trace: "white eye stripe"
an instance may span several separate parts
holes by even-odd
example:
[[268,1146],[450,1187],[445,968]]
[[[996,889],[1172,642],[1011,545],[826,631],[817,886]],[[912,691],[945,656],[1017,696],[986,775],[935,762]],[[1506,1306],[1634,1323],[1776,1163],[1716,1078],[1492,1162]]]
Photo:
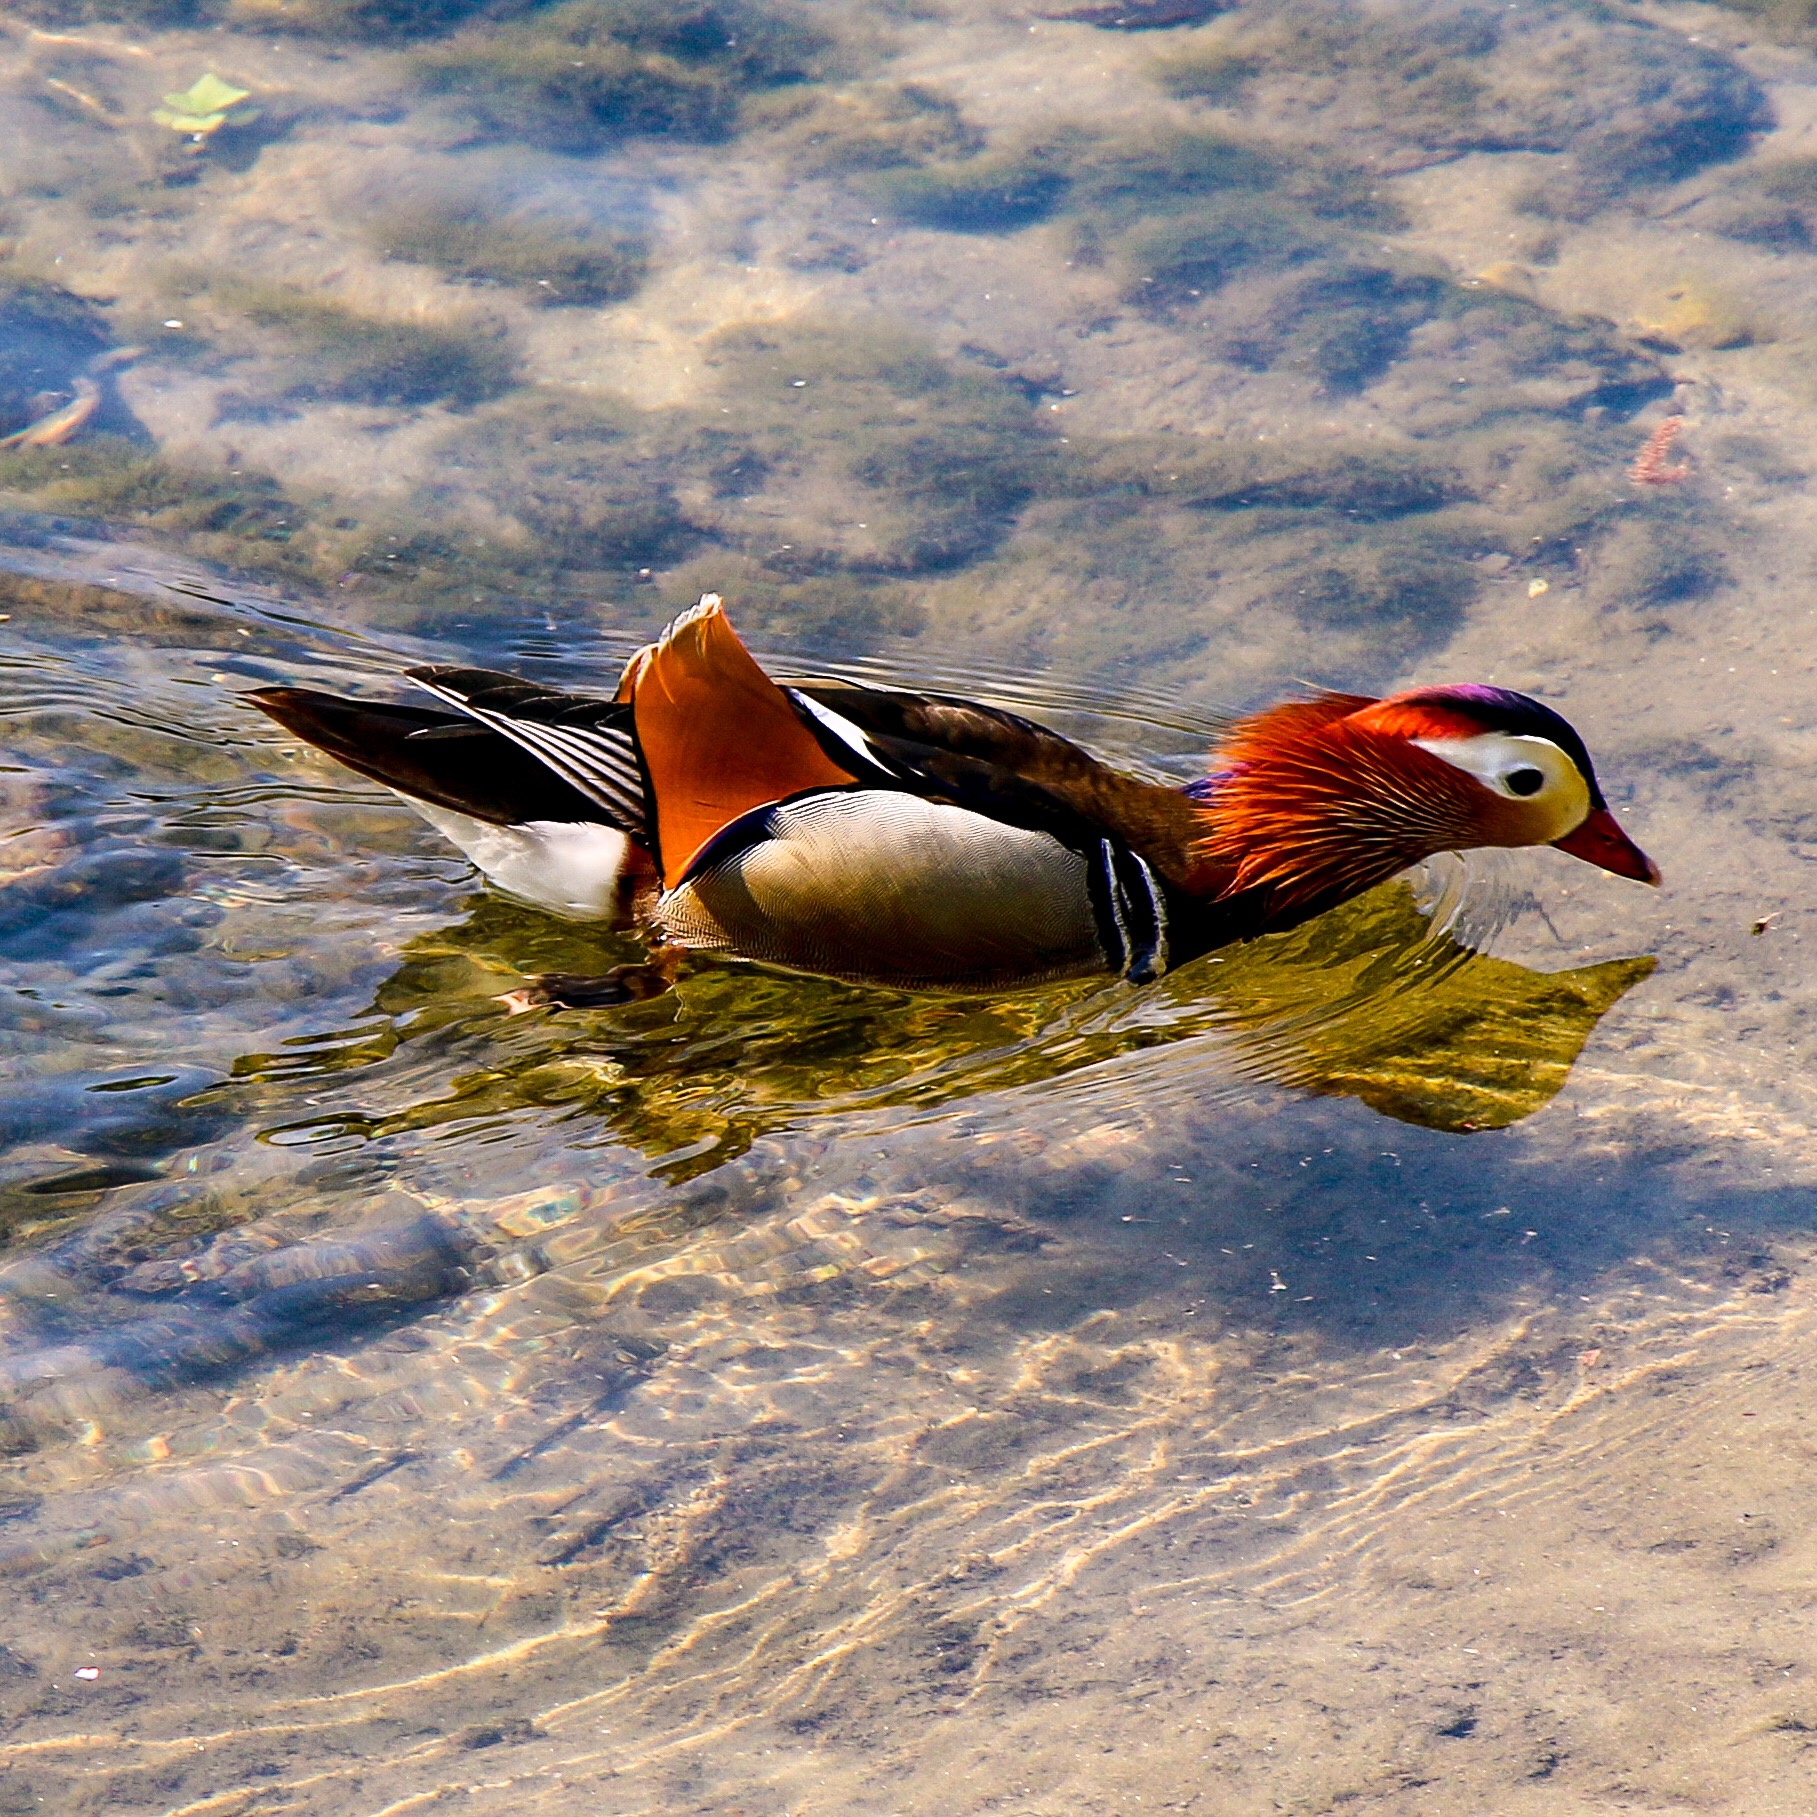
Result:
[[[1531,809],[1547,826],[1557,828],[1546,836],[1558,838],[1582,822],[1591,807],[1589,787],[1576,765],[1561,748],[1548,739],[1529,735],[1485,733],[1457,739],[1417,739],[1414,744],[1470,775],[1497,796]],[[1533,772],[1539,774],[1537,787],[1533,782]]]
[[1540,789],[1528,789],[1529,796],[1558,785],[1578,773],[1564,752],[1549,740],[1533,736],[1489,733],[1454,739],[1417,739],[1412,742],[1502,794],[1515,798],[1520,792],[1508,786],[1508,778],[1521,772],[1537,771],[1542,780]]

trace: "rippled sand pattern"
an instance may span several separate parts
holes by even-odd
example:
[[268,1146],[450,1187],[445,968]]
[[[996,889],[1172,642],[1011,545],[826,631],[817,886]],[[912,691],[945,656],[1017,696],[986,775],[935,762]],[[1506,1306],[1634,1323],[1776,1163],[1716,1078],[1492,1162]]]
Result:
[[[0,25],[0,1576],[0,1815],[661,1817],[1804,1814],[1817,1755],[1811,1395],[1817,1028],[1809,951],[1817,734],[1811,699],[1817,396],[1817,62],[1804,5],[1348,6],[1341,0],[1063,7],[304,0],[12,0]],[[1656,895],[1542,853],[1427,872],[1295,935],[1131,986],[935,1001],[703,962],[669,996],[608,1011],[508,1016],[500,998],[540,971],[600,972],[637,946],[497,898],[395,799],[289,743],[237,697],[272,682],[383,692],[410,662],[475,661],[586,686],[707,586],[775,666],[973,690],[1183,781],[1223,722],[1302,679],[1369,690],[1472,677],[1542,693],[1584,730],[1616,809],[1667,873]],[[207,72],[249,97],[180,128],[158,119]]]
[[68,1526],[8,1561],[30,1596],[11,1629],[40,1672],[28,1689],[37,1736],[7,1749],[13,1785],[50,1787],[60,1809],[365,1810],[676,1810],[1235,1809],[1367,1798],[1383,1810],[1552,1809],[1561,1775],[1591,1787],[1580,1808],[1723,1808],[1740,1778],[1756,1808],[1795,1807],[1807,1713],[1808,1548],[1799,1540],[1809,1293],[1759,1254],[1704,1277],[1636,1260],[1592,1294],[1530,1292],[1521,1308],[1441,1331],[1402,1296],[1403,1348],[1360,1351],[1272,1311],[1200,1229],[1109,1253],[1101,1236],[1006,1211],[984,1171],[933,1144],[906,1156],[929,1181],[914,1198],[788,1180],[733,1232],[701,1204],[631,1209],[546,1193],[488,1208],[497,1234],[531,1236],[543,1274],[485,1291],[349,1354],[303,1357],[261,1372],[251,1390],[126,1403],[95,1382],[67,1410],[89,1439],[42,1482]]

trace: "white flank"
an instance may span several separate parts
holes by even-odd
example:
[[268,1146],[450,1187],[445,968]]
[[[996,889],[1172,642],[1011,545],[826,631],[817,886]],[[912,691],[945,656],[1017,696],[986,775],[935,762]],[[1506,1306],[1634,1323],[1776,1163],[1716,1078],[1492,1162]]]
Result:
[[454,844],[497,887],[521,899],[563,915],[583,919],[610,919],[616,910],[618,881],[631,843],[623,832],[602,824],[531,821],[515,826],[496,825],[403,795],[403,799]]

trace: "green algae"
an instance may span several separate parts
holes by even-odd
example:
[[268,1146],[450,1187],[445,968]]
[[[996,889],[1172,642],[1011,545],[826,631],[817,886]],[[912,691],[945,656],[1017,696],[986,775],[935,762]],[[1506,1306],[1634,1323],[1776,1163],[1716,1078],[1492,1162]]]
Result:
[[[493,0],[226,0],[223,18],[232,25],[317,37],[381,43],[408,41],[448,31],[482,11],[519,10],[516,6],[499,9]],[[223,11],[217,0],[213,11]]]
[[439,402],[467,408],[509,390],[516,382],[516,362],[503,333],[487,323],[432,323],[375,317],[320,295],[283,285],[230,282],[212,287],[214,300],[305,358],[286,392],[290,397],[376,405],[417,406]]
[[1149,499],[1226,512],[1281,508],[1332,513],[1352,522],[1377,522],[1433,511],[1470,495],[1456,472],[1420,450],[1338,439],[1242,441],[1182,436],[1131,436],[1084,443],[1074,457],[1079,466],[1078,489],[1088,497],[1116,489]]
[[1123,136],[1078,136],[1067,143],[1071,200],[1083,212],[1103,211],[1119,218],[1191,208],[1199,199],[1272,190],[1292,166],[1281,157],[1228,134],[1212,131],[1159,130]]
[[1390,228],[1399,214],[1368,174],[1324,155],[1297,159],[1224,130],[1153,129],[1113,135],[1063,126],[1035,139],[984,151],[970,158],[884,174],[874,191],[899,218],[950,232],[1010,232],[1063,213],[1071,228],[1074,262],[1112,268],[1123,300],[1159,317],[1189,313],[1240,275],[1288,271],[1324,261],[1334,267],[1297,308],[1296,320],[1321,311],[1328,319],[1318,331],[1272,330],[1273,353],[1258,356],[1260,341],[1252,337],[1240,361],[1305,365],[1331,390],[1358,389],[1393,361],[1411,325],[1404,297],[1359,294],[1348,307],[1339,292],[1369,287],[1340,269],[1358,230]]
[[1095,526],[1074,533],[1105,539],[1105,501],[1120,494],[1130,523],[1124,535],[1111,538],[1113,564],[1134,559],[1136,544],[1163,550],[1172,534],[1207,539],[1208,552],[1226,571],[1247,572],[1262,591],[1302,623],[1328,632],[1363,631],[1384,651],[1424,648],[1454,630],[1481,581],[1467,556],[1478,534],[1472,492],[1459,473],[1420,450],[1341,441],[1267,441],[1155,436],[1087,442],[1076,452],[1077,485]]
[[674,467],[651,432],[654,427],[626,406],[557,391],[527,390],[486,409],[451,435],[438,453],[443,474],[471,473],[471,491],[511,526],[497,559],[510,560],[522,570],[649,568],[669,563],[690,550],[701,538],[676,498]]
[[1218,105],[1238,100],[1249,82],[1266,67],[1266,59],[1253,51],[1241,51],[1220,40],[1194,45],[1158,59],[1150,72],[1163,90],[1180,99],[1201,99]]
[[490,10],[521,10],[519,4],[500,9],[496,0],[21,0],[9,10],[34,23],[57,28],[99,23],[119,23],[142,28],[177,29],[224,25],[360,42],[386,43],[406,41],[447,31],[477,13]]
[[413,62],[418,82],[429,92],[445,96],[487,136],[517,140],[563,152],[587,153],[629,136],[661,134],[697,141],[723,140],[737,129],[743,96],[819,79],[832,69],[832,40],[804,14],[748,0],[697,0],[673,6],[660,0],[565,0],[520,20],[468,29],[421,51]]
[[680,611],[708,591],[721,591],[735,602],[739,626],[755,636],[814,641],[852,650],[870,649],[883,639],[913,637],[925,631],[930,617],[916,589],[900,580],[861,569],[838,569],[820,574],[780,565],[776,558],[730,550],[720,544],[687,559],[662,575],[661,596],[666,610]]
[[936,162],[917,169],[887,173],[875,186],[881,204],[907,223],[952,232],[988,234],[1015,231],[1047,218],[1060,206],[1070,184],[1062,153],[1047,143],[987,151],[962,159]]
[[999,546],[1031,499],[1063,483],[1062,449],[1023,391],[999,372],[944,358],[916,338],[864,323],[824,321],[725,331],[702,349],[711,387],[697,404],[652,410],[551,388],[523,389],[482,408],[441,440],[432,470],[397,523],[359,516],[335,559],[425,599],[440,585],[476,585],[532,593],[659,576],[664,598],[732,587],[747,605],[743,623],[835,627],[859,642],[922,622],[900,582],[965,566]]
[[14,0],[8,11],[33,24],[53,28],[75,27],[95,23],[125,23],[143,27],[179,29],[209,22],[218,12],[219,0]]
[[[896,574],[933,571],[966,563],[1001,542],[1017,512],[1040,491],[1057,464],[1058,444],[1021,389],[998,372],[942,358],[916,338],[882,326],[826,322],[731,330],[710,343],[706,358],[715,375],[719,419],[767,483],[790,482],[806,497],[819,489],[841,497],[869,551],[846,562]],[[792,553],[834,550],[816,529],[812,503],[788,524]]]
[[1288,602],[1302,618],[1315,625],[1341,628],[1354,626],[1389,632],[1398,621],[1405,621],[1404,640],[1427,644],[1454,630],[1477,590],[1478,578],[1466,560],[1413,540],[1385,539],[1370,545],[1341,549],[1303,570]]
[[1600,12],[1594,33],[1573,27],[1572,10],[1457,8],[1398,18],[1346,0],[1264,0],[1151,68],[1154,80],[1174,94],[1218,102],[1265,97],[1278,124],[1290,122],[1384,170],[1404,169],[1468,151],[1568,153],[1535,181],[1530,204],[1535,212],[1580,220],[1636,187],[1676,179],[1738,155],[1772,119],[1765,91],[1736,60],[1694,35]]
[[99,435],[62,447],[0,452],[0,489],[33,510],[92,518],[154,529],[200,556],[252,566],[307,572],[307,563],[290,547],[305,525],[306,511],[269,476],[257,473],[230,474],[171,461],[119,436]]
[[784,157],[792,169],[804,176],[827,177],[891,170],[937,162],[953,163],[982,149],[982,137],[949,98],[923,85],[877,83],[854,88],[785,90],[752,98],[745,107],[746,126],[766,131],[765,146]]
[[1807,252],[1817,245],[1817,158],[1799,157],[1746,162],[1729,173],[1725,182],[1692,205],[1687,214],[1699,230],[1716,232],[1728,238],[1784,251]]
[[1255,267],[1285,267],[1308,262],[1324,251],[1325,241],[1288,216],[1244,202],[1204,209],[1187,216],[1168,216],[1142,221],[1119,238],[1111,255],[1118,268],[1123,298],[1150,310],[1163,311],[1190,304],[1222,287],[1239,273]]
[[1774,161],[1755,166],[1753,173],[1754,181],[1761,191],[1769,196],[1817,209],[1817,157],[1802,157]]
[[1298,212],[1378,226],[1390,224],[1394,212],[1371,192],[1367,177],[1329,160],[1285,158],[1277,151],[1220,130],[1153,129],[1116,135],[1064,125],[1041,135],[979,151],[974,155],[887,175],[875,188],[883,203],[905,220],[950,231],[977,233],[1013,231],[1065,210],[1077,217],[1086,236],[1110,241],[1148,219],[1241,213],[1246,198],[1284,197]]
[[[1471,8],[1399,20],[1346,5],[1301,5],[1267,10],[1222,40],[1213,55],[1250,62],[1255,69],[1333,75],[1379,84],[1393,93],[1395,114],[1407,136],[1429,145],[1465,140],[1478,130],[1477,118],[1488,90],[1480,62],[1498,47],[1499,33],[1493,16]],[[1190,92],[1181,79],[1191,65],[1189,53],[1177,62],[1163,62],[1155,73],[1176,94]]]
[[1412,331],[1434,317],[1447,288],[1443,280],[1425,273],[1400,271],[1384,265],[1345,262],[1332,265],[1296,288],[1263,330],[1250,336],[1242,350],[1243,363],[1310,373],[1328,393],[1357,392],[1387,371],[1406,349]]
[[649,244],[643,234],[568,232],[530,216],[500,215],[452,197],[386,209],[371,222],[368,234],[391,257],[432,265],[455,278],[512,288],[536,306],[591,306],[623,300],[640,288],[649,270]]

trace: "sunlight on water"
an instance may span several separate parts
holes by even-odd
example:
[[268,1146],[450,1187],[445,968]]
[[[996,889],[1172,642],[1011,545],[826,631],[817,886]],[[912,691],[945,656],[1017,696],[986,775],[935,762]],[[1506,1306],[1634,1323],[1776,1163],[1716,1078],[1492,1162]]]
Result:
[[[1123,9],[616,0],[20,0],[0,16],[0,446],[0,1300],[0,1813],[787,1813],[1801,1810],[1808,1776],[1812,1089],[1811,473],[1817,472],[1817,53],[1804,7],[1135,0]],[[1614,807],[1667,873],[1655,894],[1543,850],[1439,860],[1293,932],[1217,951],[1148,986],[1085,981],[981,997],[895,992],[695,957],[665,995],[604,1009],[508,1012],[526,980],[637,961],[640,943],[495,894],[399,800],[297,743],[240,698],[275,683],[398,698],[406,666],[467,661],[590,689],[707,588],[774,672],[943,690],[1027,713],[1156,781],[1190,782],[1233,717],[1306,684],[1372,691],[1472,679],[1540,694],[1583,730]]]

